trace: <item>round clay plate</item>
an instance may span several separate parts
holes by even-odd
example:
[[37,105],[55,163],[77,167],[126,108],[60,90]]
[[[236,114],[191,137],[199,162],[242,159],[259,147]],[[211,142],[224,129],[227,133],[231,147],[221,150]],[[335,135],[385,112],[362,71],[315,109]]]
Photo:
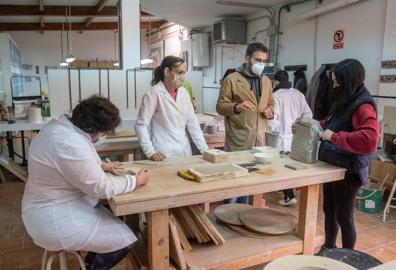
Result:
[[261,239],[270,237],[272,237],[267,234],[264,234],[253,231],[248,229],[244,226],[241,226],[228,224],[226,225],[234,231],[241,235],[253,238],[256,238]]
[[289,256],[285,256],[275,260],[265,266],[264,270],[357,270],[357,269],[349,265],[339,261],[332,259],[324,257],[319,256],[299,255],[291,255]]
[[264,208],[254,208],[241,211],[239,216],[242,223],[244,225],[249,229],[255,231],[262,233],[274,235],[278,235],[283,234],[290,232],[293,228],[293,216],[272,209]]
[[250,205],[246,204],[225,204],[219,206],[215,209],[214,214],[216,218],[225,223],[233,225],[243,225],[240,220],[239,216],[241,211],[254,208]]

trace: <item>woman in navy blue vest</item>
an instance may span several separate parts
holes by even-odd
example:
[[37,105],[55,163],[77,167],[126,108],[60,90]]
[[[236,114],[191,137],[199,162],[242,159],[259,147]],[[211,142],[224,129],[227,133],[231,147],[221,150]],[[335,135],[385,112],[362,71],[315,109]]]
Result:
[[342,247],[353,249],[356,241],[356,234],[353,215],[356,196],[360,187],[367,184],[369,167],[371,160],[371,153],[376,151],[379,138],[379,127],[376,110],[376,105],[370,93],[364,85],[365,70],[362,64],[356,59],[345,59],[334,66],[332,71],[333,87],[334,94],[331,103],[331,109],[325,120],[321,122],[324,132],[320,134],[322,141],[319,151],[319,159],[347,169],[344,180],[328,183],[323,185],[324,202],[323,207],[325,215],[325,239],[324,248],[335,248],[337,235],[340,227],[342,238]]

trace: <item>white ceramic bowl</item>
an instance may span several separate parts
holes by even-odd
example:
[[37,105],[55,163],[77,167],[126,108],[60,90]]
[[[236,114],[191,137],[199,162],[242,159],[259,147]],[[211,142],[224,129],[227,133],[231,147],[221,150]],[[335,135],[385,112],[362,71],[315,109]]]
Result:
[[257,163],[265,164],[270,163],[273,157],[273,154],[269,153],[255,153],[254,156]]

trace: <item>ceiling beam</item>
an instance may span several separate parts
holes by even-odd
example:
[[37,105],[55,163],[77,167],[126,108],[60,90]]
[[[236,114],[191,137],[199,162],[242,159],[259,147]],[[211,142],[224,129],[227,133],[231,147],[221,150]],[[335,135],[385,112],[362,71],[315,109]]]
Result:
[[[84,23],[71,23],[71,30],[79,31],[100,30],[115,30],[119,28],[117,22],[97,22],[93,23],[86,27]],[[0,23],[0,31],[41,31],[42,29],[40,23]],[[44,31],[62,31],[62,23],[46,23]]]
[[168,21],[161,20],[163,21],[150,22],[150,25],[149,22],[142,22],[141,20],[140,24],[140,28],[143,29],[149,30],[150,29],[156,29],[160,28],[161,25],[167,22]]
[[[65,16],[65,11],[68,6],[47,6],[43,7],[43,11],[40,10],[37,5],[0,5],[0,16],[61,16]],[[93,16],[118,16],[117,6],[104,6],[98,13],[96,6],[71,6],[71,16],[78,16],[82,17]]]
[[[96,13],[99,13],[102,9],[103,11],[103,9],[108,2],[110,0],[99,0],[99,1],[96,7]],[[96,16],[93,16],[89,17],[86,21],[85,26],[89,26],[93,21],[95,17]]]
[[[45,27],[43,28],[40,23],[0,23],[0,31],[6,32],[9,31],[40,31],[44,30],[47,31],[62,31],[62,23],[45,23]],[[71,26],[72,30],[76,31],[103,30],[118,30],[118,22],[92,22],[89,26],[85,26],[85,23],[72,23]],[[167,21],[160,21],[156,22],[150,22],[150,29],[157,29]],[[149,29],[149,25],[148,22],[141,22],[140,29]]]

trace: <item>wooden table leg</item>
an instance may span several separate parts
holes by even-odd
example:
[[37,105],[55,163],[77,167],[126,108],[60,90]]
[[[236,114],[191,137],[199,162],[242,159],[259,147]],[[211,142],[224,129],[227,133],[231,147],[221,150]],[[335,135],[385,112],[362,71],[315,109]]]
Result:
[[6,183],[6,177],[4,173],[3,167],[1,165],[0,167],[0,182],[5,183]]
[[124,162],[128,162],[129,160],[129,154],[123,154],[121,157],[121,161]]
[[148,233],[148,254],[149,266],[151,270],[169,270],[169,216],[168,209],[164,210],[153,211],[147,213]]
[[260,208],[265,208],[265,199],[263,198],[263,194],[254,194],[256,195],[251,195],[250,198],[250,204],[255,207]]
[[303,254],[308,255],[313,255],[314,253],[316,232],[317,220],[317,216],[319,196],[319,184],[302,187],[300,190],[299,217],[298,224],[298,235],[303,241]]

